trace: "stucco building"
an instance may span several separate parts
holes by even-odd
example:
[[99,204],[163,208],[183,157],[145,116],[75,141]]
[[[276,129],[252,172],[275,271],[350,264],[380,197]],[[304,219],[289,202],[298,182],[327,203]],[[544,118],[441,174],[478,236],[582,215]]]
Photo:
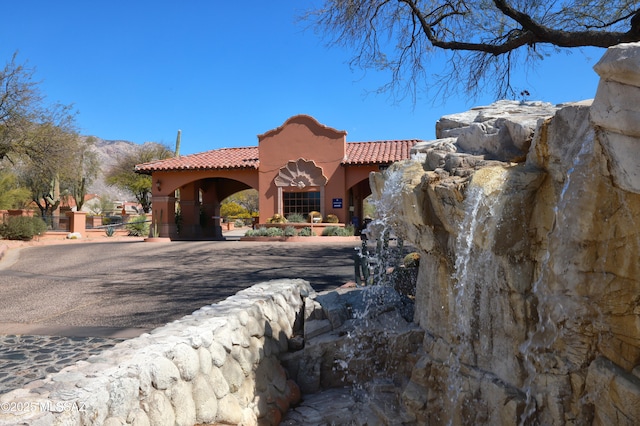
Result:
[[[409,158],[410,149],[419,140],[405,140],[362,142],[346,142],[346,132],[323,125],[309,115],[297,115],[288,119],[281,126],[258,136],[258,146],[220,149],[137,165],[136,172],[151,175],[153,180],[152,203],[154,223],[158,223],[160,236],[175,238],[221,238],[220,216],[220,202],[230,195],[245,189],[254,188],[259,192],[259,222],[264,223],[276,213],[286,216],[291,213],[307,214],[311,211],[320,211],[324,218],[329,214],[335,214],[342,223],[359,223],[363,214],[363,201],[371,192],[368,179],[371,172],[378,171],[397,161]],[[182,224],[178,235],[175,223],[175,208],[177,199],[180,207]]]

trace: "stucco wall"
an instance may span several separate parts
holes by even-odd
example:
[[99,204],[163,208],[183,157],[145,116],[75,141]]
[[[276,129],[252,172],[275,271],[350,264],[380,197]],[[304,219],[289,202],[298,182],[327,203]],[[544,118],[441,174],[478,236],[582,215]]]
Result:
[[259,136],[259,150],[260,166],[259,175],[260,197],[260,222],[264,223],[271,216],[278,211],[278,203],[277,190],[273,183],[281,168],[286,165],[289,160],[296,160],[300,159],[313,160],[316,166],[321,168],[324,176],[328,179],[325,189],[324,214],[336,214],[343,222],[346,217],[346,200],[344,200],[342,209],[332,209],[332,198],[343,198],[345,194],[345,172],[341,164],[346,154],[346,132],[333,129],[322,125],[310,116],[299,115],[290,118],[281,126],[264,134]]

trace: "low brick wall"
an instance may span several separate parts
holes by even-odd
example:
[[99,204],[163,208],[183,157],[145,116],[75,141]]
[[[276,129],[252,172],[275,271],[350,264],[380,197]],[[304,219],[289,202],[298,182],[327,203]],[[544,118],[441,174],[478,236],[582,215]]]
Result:
[[294,382],[288,380],[279,360],[281,354],[288,351],[289,339],[300,326],[298,322],[304,310],[304,298],[314,291],[305,280],[284,279],[257,284],[219,303],[201,308],[192,314],[137,338],[125,341],[96,356],[0,397],[0,425],[120,425],[124,424],[157,425],[193,425],[199,423],[262,425],[278,424],[291,403],[299,400],[299,391]]

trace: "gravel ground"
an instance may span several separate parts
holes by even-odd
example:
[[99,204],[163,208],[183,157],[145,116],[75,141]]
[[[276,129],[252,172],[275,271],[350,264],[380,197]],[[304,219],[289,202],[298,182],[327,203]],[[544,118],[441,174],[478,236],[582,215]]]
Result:
[[201,307],[224,299],[240,290],[262,281],[280,278],[304,278],[318,291],[335,288],[353,279],[353,262],[354,242],[327,243],[273,243],[230,241],[215,241],[152,243],[122,239],[113,241],[34,245],[26,247],[9,249],[0,264],[0,323],[18,323],[94,327],[157,327],[188,314]]

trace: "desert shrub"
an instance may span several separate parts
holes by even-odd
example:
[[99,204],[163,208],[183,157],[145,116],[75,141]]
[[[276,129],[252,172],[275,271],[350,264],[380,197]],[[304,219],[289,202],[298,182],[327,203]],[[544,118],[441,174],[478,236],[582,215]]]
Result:
[[245,221],[241,219],[236,219],[234,222],[234,226],[237,227],[244,227],[245,225]]
[[337,236],[340,228],[332,226],[330,227],[325,227],[322,231],[322,236]]
[[268,223],[285,223],[286,221],[286,219],[282,215],[275,213],[272,217],[267,220]]
[[346,227],[330,226],[329,227],[325,227],[322,232],[323,237],[324,236],[353,236],[353,229],[350,229]]
[[339,219],[336,215],[332,214],[328,214],[325,219],[324,221],[327,223],[339,223]]
[[310,228],[312,227],[304,227],[298,232],[298,236],[304,236],[302,237],[311,236],[316,236],[317,234]]
[[115,227],[116,226],[110,225],[105,228],[105,233],[107,237],[112,237],[115,233]]
[[[137,237],[149,235],[149,225],[146,215],[142,215],[132,218],[125,226],[125,228],[128,232],[128,236],[137,236]],[[110,227],[106,228],[109,229]]]
[[294,223],[302,223],[306,222],[304,215],[300,213],[291,213],[286,217],[287,221],[287,222]]
[[291,237],[291,236],[295,236],[296,234],[295,228],[292,226],[287,226],[284,230],[284,236]]
[[284,236],[284,230],[280,228],[274,228],[261,227],[257,229],[248,230],[245,234],[245,236],[252,237],[265,237]]
[[267,228],[267,236],[271,237],[284,236],[284,231],[282,228],[272,227],[271,228]]
[[225,217],[235,217],[239,216],[243,214],[248,214],[247,210],[236,202],[231,201],[229,202],[222,201],[220,208],[220,216]]
[[12,217],[8,217],[4,223],[0,227],[0,236],[5,239],[12,240],[31,240],[34,236],[39,235],[46,231],[47,228],[45,222],[40,217],[18,216],[14,216]]
[[267,236],[267,228],[265,227],[259,227],[261,228],[248,230],[245,234],[247,236],[252,237]]
[[414,268],[419,266],[420,256],[420,254],[416,252],[413,252],[406,255],[403,260],[403,265],[408,268],[410,267],[414,267]]

